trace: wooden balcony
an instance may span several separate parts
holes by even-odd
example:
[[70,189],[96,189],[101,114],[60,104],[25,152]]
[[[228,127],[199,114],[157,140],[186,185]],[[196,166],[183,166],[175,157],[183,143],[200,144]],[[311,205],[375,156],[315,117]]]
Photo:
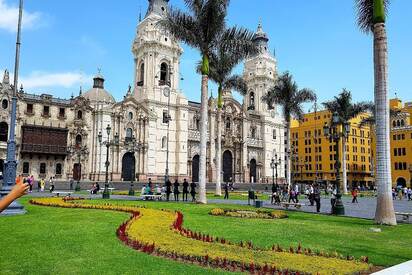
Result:
[[21,149],[21,153],[41,154],[50,155],[58,155],[63,156],[67,155],[67,147],[63,146],[52,145],[38,144],[24,144],[23,142]]

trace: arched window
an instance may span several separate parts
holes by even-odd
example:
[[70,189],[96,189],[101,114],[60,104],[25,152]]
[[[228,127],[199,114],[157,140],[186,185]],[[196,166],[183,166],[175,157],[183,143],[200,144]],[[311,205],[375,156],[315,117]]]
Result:
[[77,119],[81,120],[82,118],[83,120],[83,114],[81,110],[80,109],[77,113]]
[[29,162],[23,162],[23,174],[29,174],[30,172],[30,167]]
[[250,109],[254,110],[255,106],[255,96],[254,92],[251,92],[250,95]]
[[163,62],[161,65],[160,70],[160,85],[166,85],[168,81],[168,67],[167,63]]
[[195,124],[196,130],[200,130],[200,119],[196,117],[195,120]]
[[76,147],[80,147],[82,144],[82,137],[79,133],[79,135],[77,135],[75,140],[76,144]]
[[231,127],[231,121],[229,117],[227,118],[226,119],[226,125],[225,123],[226,127],[226,130],[229,131],[230,131]]
[[8,107],[8,100],[7,99],[3,99],[2,102],[2,107],[3,109],[7,109]]
[[162,149],[166,148],[167,144],[167,138],[164,136],[162,139],[162,143],[161,146],[162,144]]
[[62,173],[62,165],[61,163],[57,163],[55,169],[55,174],[57,175],[61,175]]
[[396,121],[393,121],[392,125],[393,123],[393,127],[396,127]]
[[139,86],[143,86],[144,84],[144,78],[145,68],[145,64],[143,63],[141,63],[140,68],[139,84]]
[[398,119],[396,123],[397,127],[401,126],[400,125],[400,121]]
[[40,163],[40,173],[41,175],[45,175],[46,173],[46,163]]
[[400,125],[402,126],[406,125],[405,124],[404,120],[401,120]]
[[133,112],[129,112],[128,115],[128,119],[131,120],[133,119]]
[[8,138],[8,124],[5,122],[1,122],[0,125],[0,142],[7,142]]
[[132,128],[127,128],[126,131],[126,140],[131,140],[133,136],[133,132]]
[[253,127],[251,129],[251,138],[255,139],[256,137],[256,129],[257,128]]
[[276,129],[273,129],[273,139],[276,140],[277,138]]

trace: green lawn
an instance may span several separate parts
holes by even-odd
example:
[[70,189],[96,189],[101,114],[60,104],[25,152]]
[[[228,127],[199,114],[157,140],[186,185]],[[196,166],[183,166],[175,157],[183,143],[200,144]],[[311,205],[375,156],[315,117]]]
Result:
[[[224,272],[217,270],[210,270],[195,266],[183,264],[147,255],[133,250],[120,243],[115,235],[115,230],[128,216],[127,214],[107,211],[75,209],[63,209],[28,205],[28,198],[21,200],[29,212],[26,216],[0,217],[0,245],[0,266],[1,274],[171,274],[216,274]],[[208,216],[209,209],[217,206],[210,205],[204,206],[185,204],[150,202],[140,203],[128,202],[132,204],[144,204],[154,208],[166,208],[182,210],[185,219],[184,223],[185,227],[238,242],[242,240],[251,240],[255,244],[263,247],[278,243],[283,247],[297,246],[300,241],[303,246],[318,250],[335,251],[356,256],[368,255],[373,264],[388,266],[412,259],[412,247],[407,243],[412,233],[412,226],[403,224],[396,227],[382,227],[382,233],[369,233],[369,227],[376,227],[371,221],[351,218],[334,217],[294,212],[289,212],[289,218],[281,220],[253,220]],[[111,200],[112,203],[124,204],[127,202]]]

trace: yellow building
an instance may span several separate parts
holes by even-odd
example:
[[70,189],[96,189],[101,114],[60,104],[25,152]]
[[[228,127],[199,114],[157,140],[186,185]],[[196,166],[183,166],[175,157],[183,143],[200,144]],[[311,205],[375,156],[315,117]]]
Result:
[[392,99],[390,102],[390,108],[399,112],[396,116],[392,117],[391,122],[391,152],[392,174],[392,180],[394,187],[399,185],[412,187],[412,102],[408,102],[403,105],[401,99]]
[[[330,123],[332,115],[329,111],[319,111],[317,112],[309,113],[305,115],[303,121],[293,121],[291,125],[292,165],[292,178],[296,181],[306,183],[312,183],[316,181],[325,183],[334,181],[336,175],[334,167],[335,161],[335,143],[324,136],[323,132],[323,128],[326,123]],[[369,186],[374,183],[373,174],[373,166],[371,144],[372,140],[369,126],[360,127],[359,122],[368,114],[364,114],[350,121],[351,128],[346,145],[347,174],[348,188],[352,186]],[[339,156],[342,157],[342,142],[341,140]]]

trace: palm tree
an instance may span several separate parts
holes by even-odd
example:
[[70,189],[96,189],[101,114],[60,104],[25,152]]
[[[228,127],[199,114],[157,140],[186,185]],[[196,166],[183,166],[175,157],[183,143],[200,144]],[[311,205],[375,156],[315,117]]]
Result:
[[280,104],[283,108],[283,114],[285,121],[287,147],[288,153],[286,156],[287,181],[289,189],[291,185],[291,171],[290,154],[291,150],[290,137],[290,125],[292,116],[301,120],[304,114],[302,104],[316,101],[316,94],[311,90],[306,88],[299,90],[297,83],[293,79],[292,75],[286,72],[277,79],[274,87],[270,88],[268,92],[262,97],[263,102],[267,103],[270,108],[274,108],[274,104]]
[[[221,112],[223,104],[222,94],[224,90],[236,90],[242,95],[247,94],[247,84],[240,75],[232,74],[234,67],[240,63],[245,58],[249,55],[257,52],[257,48],[253,40],[254,34],[246,30],[233,28],[231,36],[223,36],[214,50],[212,55],[210,55],[210,63],[209,78],[218,84],[217,120],[217,134],[216,167],[216,174],[217,174],[215,195],[221,196],[221,172],[222,168],[221,145],[222,130],[221,127]],[[243,47],[233,47],[234,44],[232,39],[236,39],[236,45],[243,44]],[[201,69],[201,65],[198,66],[198,72]]]
[[388,53],[386,29],[385,25],[387,9],[389,4],[389,0],[355,0],[358,12],[358,24],[361,30],[366,33],[373,33],[374,41],[374,83],[376,126],[376,157],[377,161],[376,178],[376,182],[378,191],[375,218],[375,222],[379,224],[393,225],[397,225],[391,194],[392,185],[391,172],[390,149],[390,119],[387,76],[388,74]]
[[[332,113],[337,112],[339,119],[339,123],[338,125],[342,127],[346,124],[352,119],[363,113],[368,112],[373,104],[372,102],[368,102],[352,103],[352,96],[350,91],[345,89],[337,96],[335,96],[333,100],[323,103],[323,106]],[[343,190],[346,195],[348,193],[347,180],[346,154],[346,138],[343,138],[342,143],[342,170]]]
[[180,10],[171,9],[168,14],[167,18],[160,23],[175,37],[192,47],[196,48],[200,51],[202,58],[201,75],[202,73],[201,86],[201,108],[200,112],[201,116],[200,139],[199,191],[199,203],[207,203],[206,194],[206,157],[207,135],[208,111],[208,82],[210,70],[209,69],[209,58],[213,53],[213,49],[217,46],[220,39],[225,36],[228,41],[232,41],[232,47],[240,50],[243,45],[234,40],[229,38],[236,33],[235,29],[226,29],[226,19],[229,0],[184,0],[189,12],[186,13]]

